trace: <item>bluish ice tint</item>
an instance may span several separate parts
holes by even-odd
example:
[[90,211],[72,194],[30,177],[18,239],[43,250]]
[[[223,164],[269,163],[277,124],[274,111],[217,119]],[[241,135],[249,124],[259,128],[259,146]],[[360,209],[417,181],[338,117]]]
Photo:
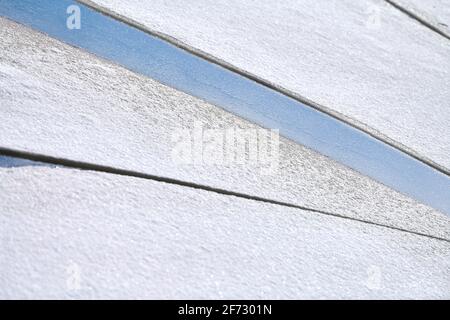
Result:
[[56,165],[47,164],[47,163],[38,162],[30,160],[20,158],[5,156],[0,155],[0,168],[15,168],[20,167],[37,166],[56,167]]
[[[11,19],[46,33],[58,39],[81,48],[124,66],[129,69],[157,80],[165,84],[217,105],[228,111],[267,128],[279,129],[283,136],[317,151],[350,167],[361,173],[450,215],[450,177],[355,128],[299,102],[255,82],[187,52],[169,43],[98,12],[72,0],[0,0],[0,14]],[[81,30],[70,30],[66,27],[67,7],[74,4],[79,5],[81,9]]]

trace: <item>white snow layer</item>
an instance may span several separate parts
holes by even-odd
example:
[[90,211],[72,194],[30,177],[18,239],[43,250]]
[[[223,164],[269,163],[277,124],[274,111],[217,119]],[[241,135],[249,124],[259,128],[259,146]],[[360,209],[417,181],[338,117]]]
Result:
[[226,298],[230,299],[325,298],[450,298],[450,243],[387,228],[270,204],[142,179],[62,168],[22,167],[10,169],[0,168],[0,298],[166,298],[179,299]]
[[175,131],[181,128],[191,128],[196,121],[208,128],[256,128],[256,126],[205,102],[136,74],[5,19],[0,19],[0,118],[0,146],[58,157],[104,165],[193,182],[317,209],[344,216],[450,239],[450,219],[442,214],[302,146],[281,137],[279,155],[279,169],[272,174],[264,175],[259,166],[233,165],[180,164],[174,161],[173,151],[178,143],[172,138]]
[[[339,113],[377,135],[389,139],[424,158],[429,159],[450,170],[450,58],[450,41],[425,27],[382,0],[298,0],[280,1],[264,0],[252,1],[230,0],[175,0],[171,1],[159,0],[146,1],[138,0],[90,0],[95,3],[136,21],[152,30],[171,36],[186,44],[317,103],[334,112]],[[432,1],[441,5],[443,10],[449,10],[443,1]]]

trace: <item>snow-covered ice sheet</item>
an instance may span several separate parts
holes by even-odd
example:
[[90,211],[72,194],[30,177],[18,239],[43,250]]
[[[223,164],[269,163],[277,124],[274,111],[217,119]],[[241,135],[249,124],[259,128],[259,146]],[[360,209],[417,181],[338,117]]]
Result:
[[205,102],[136,74],[5,19],[0,19],[1,29],[0,85],[1,121],[0,147],[33,152],[45,155],[138,171],[145,173],[193,182],[326,211],[331,213],[450,239],[450,221],[446,216],[316,153],[286,139],[280,138],[279,170],[271,175],[264,175],[258,166],[187,164],[174,163],[173,152],[177,144],[173,133],[182,128],[190,129],[197,123],[207,128],[256,128],[256,126]]
[[268,88],[235,72],[228,70],[133,27],[90,8],[82,5],[83,28],[72,30],[66,27],[66,16],[59,14],[78,2],[71,0],[63,0],[56,2],[49,0],[37,2],[29,0],[20,1],[6,0],[0,6],[0,14],[74,46],[79,47],[131,70],[222,107],[227,111],[267,128],[279,128],[281,134],[297,143],[306,146],[425,204],[429,205],[450,215],[450,178],[432,167],[393,147],[331,116],[318,111],[302,103]]
[[0,298],[166,298],[179,299],[226,298],[230,299],[325,298],[450,298],[450,247],[449,242],[340,218],[203,191],[149,180],[65,168],[22,167],[0,169]]
[[450,37],[450,1],[448,0],[390,0],[394,3],[400,6],[410,12],[416,15],[433,26],[438,29],[449,37]]
[[446,39],[418,23],[382,0],[346,1],[289,0],[275,3],[269,0],[252,1],[228,0],[224,1],[208,0],[191,1],[181,0],[168,1],[158,0],[146,1],[94,0],[89,1],[114,11],[126,18],[132,19],[154,31],[166,34],[190,46],[315,102],[378,135],[449,170],[450,166],[450,114],[449,110],[450,92],[450,43]]

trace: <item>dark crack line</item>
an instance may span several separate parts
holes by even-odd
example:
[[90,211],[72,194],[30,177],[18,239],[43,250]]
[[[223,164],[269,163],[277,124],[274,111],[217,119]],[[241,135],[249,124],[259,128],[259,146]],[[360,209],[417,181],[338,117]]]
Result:
[[40,154],[0,147],[0,155],[19,158],[29,160],[56,165],[62,166],[74,169],[98,172],[130,177],[138,178],[160,182],[211,192],[222,195],[231,196],[254,201],[276,205],[297,209],[320,214],[349,220],[375,226],[382,227],[394,230],[425,237],[450,243],[449,239],[418,232],[374,222],[316,209],[290,203],[233,191],[209,186],[177,179],[144,173],[136,171],[118,168],[102,165],[56,157]]
[[390,0],[385,0],[386,2],[394,7],[411,18],[415,20],[426,27],[442,36],[447,39],[450,40],[450,36],[438,28],[433,24],[429,22],[425,19],[419,16],[419,15],[404,7],[394,1]]

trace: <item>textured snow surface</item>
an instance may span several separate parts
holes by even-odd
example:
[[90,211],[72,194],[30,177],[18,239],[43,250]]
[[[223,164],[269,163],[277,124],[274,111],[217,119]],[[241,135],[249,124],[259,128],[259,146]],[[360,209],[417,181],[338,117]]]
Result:
[[417,15],[443,32],[450,37],[450,1],[448,0],[391,0],[395,3],[401,6],[411,12]]
[[18,168],[0,168],[0,298],[306,298],[450,298],[450,246],[448,242],[372,225],[244,199],[147,180],[64,168],[22,167]]
[[418,23],[382,0],[355,1],[351,0],[293,0],[276,2],[269,0],[250,1],[230,0],[169,1],[161,0],[144,1],[140,0],[93,0],[98,4],[140,23],[152,30],[166,34],[241,69],[307,98],[345,116],[353,121],[361,124],[379,136],[386,136],[416,153],[450,170],[450,114],[449,110],[450,92],[450,42],[446,39]]
[[254,128],[255,126],[214,106],[121,68],[4,19],[0,19],[0,106],[1,125],[0,146],[58,157],[129,169],[151,174],[179,179],[291,203],[390,226],[450,239],[450,219],[442,214],[353,171],[329,159],[285,139],[281,139],[279,171],[274,175],[262,175],[259,167],[200,165],[181,165],[174,162],[172,156],[176,143],[173,139],[173,131],[183,127],[188,128],[198,121],[210,128]]

